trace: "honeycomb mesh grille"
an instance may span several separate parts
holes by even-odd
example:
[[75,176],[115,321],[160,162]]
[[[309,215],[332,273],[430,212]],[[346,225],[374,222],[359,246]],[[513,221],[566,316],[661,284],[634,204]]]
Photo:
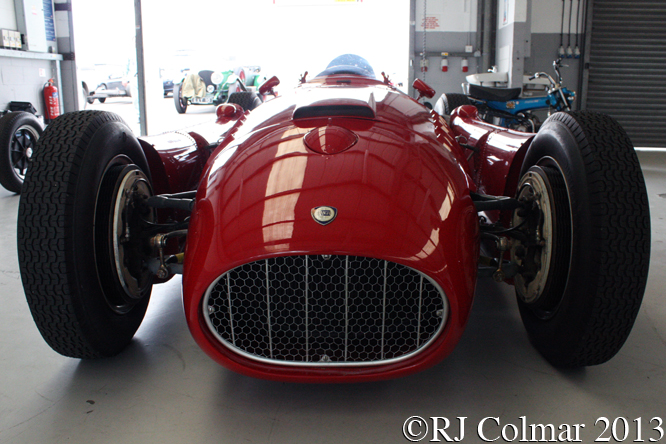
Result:
[[209,327],[225,345],[252,358],[296,365],[333,365],[382,363],[411,355],[426,346],[444,326],[448,307],[443,292],[426,276],[406,266],[383,260],[362,257],[334,256],[298,256],[278,257],[245,264],[225,273],[211,286],[204,299],[204,316]]

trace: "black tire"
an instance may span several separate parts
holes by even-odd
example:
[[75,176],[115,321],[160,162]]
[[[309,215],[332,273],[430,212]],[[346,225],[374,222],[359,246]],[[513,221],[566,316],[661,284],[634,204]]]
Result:
[[473,105],[466,95],[462,94],[451,93],[449,94],[442,94],[435,104],[435,110],[438,114],[443,115],[451,115],[454,109],[460,106],[465,105]]
[[[63,114],[47,127],[41,140],[26,178],[19,206],[17,235],[20,272],[26,296],[34,320],[45,341],[57,352],[74,358],[95,358],[115,355],[127,346],[142,321],[149,301],[153,276],[140,282],[134,294],[124,290],[122,279],[138,266],[131,262],[136,259],[125,246],[120,246],[121,256],[114,256],[112,249],[122,237],[121,229],[113,233],[114,221],[126,220],[131,232],[135,230],[137,218],[143,217],[129,205],[120,185],[136,185],[143,190],[150,190],[147,161],[138,141],[118,115],[101,111],[81,111]],[[130,244],[137,244],[137,232],[127,236]],[[145,179],[127,183],[120,181],[132,177]]]
[[29,164],[36,148],[37,143],[43,132],[42,126],[38,119],[32,114],[27,112],[12,112],[7,114],[0,119],[0,184],[9,191],[15,193],[20,193]]
[[188,104],[187,99],[182,97],[181,92],[181,84],[175,84],[173,91],[173,96],[176,109],[179,114],[185,114],[187,109]]
[[227,103],[234,103],[240,105],[244,110],[248,111],[252,110],[263,103],[256,93],[249,91],[244,91],[242,92],[237,92],[230,94]]
[[[553,222],[552,255],[543,254],[550,262],[542,281],[530,297],[522,296],[516,276],[519,311],[532,343],[549,362],[558,367],[577,367],[600,364],[612,358],[620,349],[629,335],[640,307],[646,285],[650,253],[650,218],[646,188],[638,159],[628,135],[615,120],[603,114],[587,112],[561,112],[553,115],[544,122],[526,154],[521,173],[521,181],[530,180],[527,175],[536,173],[547,186],[553,210],[544,215],[544,220]],[[521,248],[519,244],[512,249],[512,256]],[[524,258],[527,247],[519,252]]]
[[[106,84],[102,84],[95,90],[107,90],[107,86]],[[99,97],[96,99],[98,99],[100,103],[105,103],[105,102],[107,98],[105,97]]]
[[82,89],[86,102],[92,104],[94,100],[90,96],[90,92],[86,82],[82,82]]

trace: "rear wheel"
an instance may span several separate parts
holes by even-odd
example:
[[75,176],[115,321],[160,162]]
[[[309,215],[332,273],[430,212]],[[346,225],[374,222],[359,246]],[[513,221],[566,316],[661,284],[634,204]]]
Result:
[[116,355],[129,343],[144,317],[152,286],[152,274],[147,270],[145,259],[150,253],[150,247],[140,235],[144,225],[154,220],[154,213],[140,203],[152,193],[145,156],[137,140],[119,116],[108,112],[83,111],[64,114],[47,127],[26,178],[18,216],[18,250],[21,275],[28,303],[35,322],[44,339],[56,351],[69,357],[90,358]]
[[240,105],[244,110],[248,111],[252,110],[263,103],[256,93],[248,91],[244,91],[242,92],[237,92],[230,94],[229,98],[226,103],[234,103]]
[[179,114],[185,114],[188,106],[187,99],[182,96],[181,84],[175,84],[173,91],[173,96],[176,109]]
[[[106,91],[107,89],[107,85],[105,84],[101,84],[101,85],[97,87],[96,91]],[[100,103],[105,103],[106,99],[106,97],[97,97]]]
[[516,197],[527,204],[527,209],[514,211],[513,224],[525,236],[519,241],[514,241],[511,254],[520,271],[515,280],[518,303],[522,319],[531,340],[540,353],[556,366],[575,367],[599,364],[611,359],[620,349],[630,333],[644,294],[649,265],[650,247],[650,224],[647,194],[639,162],[630,140],[619,124],[610,117],[598,113],[573,112],[553,114],[542,126],[527,152]]
[[435,110],[438,114],[443,115],[450,115],[454,109],[460,106],[467,105],[472,105],[471,101],[470,101],[466,95],[462,94],[450,93],[452,94],[442,94],[440,98],[436,101]]
[[43,132],[42,125],[33,114],[25,112],[12,112],[7,114],[0,119],[0,184],[9,191],[20,194],[24,179],[38,141]]

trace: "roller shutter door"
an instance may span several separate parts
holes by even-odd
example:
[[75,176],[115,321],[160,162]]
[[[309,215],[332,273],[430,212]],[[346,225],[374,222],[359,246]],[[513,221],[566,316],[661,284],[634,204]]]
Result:
[[593,0],[589,59],[588,86],[584,105],[588,110],[604,112],[613,116],[625,127],[635,146],[652,147],[666,147],[666,0]]

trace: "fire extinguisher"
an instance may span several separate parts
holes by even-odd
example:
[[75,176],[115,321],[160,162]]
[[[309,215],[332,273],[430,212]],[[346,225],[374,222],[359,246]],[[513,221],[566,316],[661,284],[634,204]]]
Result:
[[56,118],[60,115],[60,111],[58,94],[58,90],[56,86],[54,86],[54,79],[50,79],[44,86],[43,91],[45,103],[45,120],[48,122]]

